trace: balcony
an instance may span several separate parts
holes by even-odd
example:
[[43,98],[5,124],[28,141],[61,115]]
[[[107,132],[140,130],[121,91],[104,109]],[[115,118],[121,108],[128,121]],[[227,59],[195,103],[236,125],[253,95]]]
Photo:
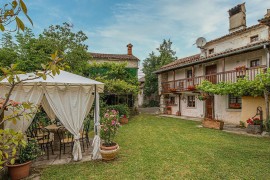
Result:
[[249,80],[254,80],[256,75],[266,71],[266,66],[258,66],[260,67],[248,68],[242,68],[230,71],[221,72],[213,74],[201,76],[199,76],[192,78],[179,79],[179,80],[163,82],[161,83],[162,89],[162,93],[177,93],[185,91],[194,91],[196,86],[201,84],[204,80],[207,80],[215,84],[217,83],[224,82],[235,82],[240,78],[248,77]]

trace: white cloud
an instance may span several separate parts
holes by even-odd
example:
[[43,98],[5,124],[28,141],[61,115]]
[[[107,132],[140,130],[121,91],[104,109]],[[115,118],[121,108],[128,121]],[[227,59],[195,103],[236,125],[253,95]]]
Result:
[[[110,23],[96,29],[88,32],[89,37],[90,49],[94,51],[98,50],[102,52],[117,53],[126,53],[126,44],[130,42],[134,44],[134,54],[142,60],[146,58],[150,52],[156,49],[165,37],[165,39],[171,38],[173,45],[173,49],[177,50],[177,55],[180,57],[199,52],[193,44],[198,37],[203,36],[210,40],[228,33],[228,15],[227,11],[234,6],[243,2],[239,1],[229,2],[225,0],[203,0],[205,1],[197,0],[184,1],[174,0],[158,0],[154,1],[146,0],[139,0],[131,2],[118,4],[113,6],[114,15],[113,19]],[[266,7],[270,7],[270,1],[256,0],[258,1],[246,2],[248,21],[248,25],[257,24],[256,20],[262,17],[266,11]]]

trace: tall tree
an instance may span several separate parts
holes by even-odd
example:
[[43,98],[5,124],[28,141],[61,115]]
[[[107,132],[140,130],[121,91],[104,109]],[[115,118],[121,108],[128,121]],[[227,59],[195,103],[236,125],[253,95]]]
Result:
[[88,46],[83,43],[89,38],[81,31],[76,32],[72,32],[72,30],[73,26],[67,23],[63,23],[63,26],[59,25],[51,26],[47,29],[44,30],[43,34],[40,35],[39,40],[44,42],[45,43],[51,48],[53,53],[56,49],[57,50],[63,54],[65,58],[65,62],[70,66],[70,71],[80,74],[81,74],[88,65],[88,61],[91,57],[89,53],[87,52]]
[[174,55],[176,54],[175,50],[174,52],[171,47],[172,43],[170,40],[171,39],[167,40],[164,39],[162,45],[161,43],[158,49],[157,47],[159,54],[157,55],[153,52],[150,53],[148,58],[145,59],[143,63],[143,71],[145,75],[145,79],[144,92],[146,96],[157,95],[158,93],[158,78],[153,72],[159,69],[163,66],[176,60],[178,58]]

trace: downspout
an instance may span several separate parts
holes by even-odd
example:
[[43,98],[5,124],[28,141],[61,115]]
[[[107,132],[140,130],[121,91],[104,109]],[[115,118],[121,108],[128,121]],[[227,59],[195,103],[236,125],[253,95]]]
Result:
[[[266,116],[266,129],[270,130],[269,129],[269,119],[270,121],[269,112],[269,92],[267,88],[265,88],[264,93],[265,102],[266,108],[266,114],[265,112]],[[269,49],[268,49],[266,45],[264,45],[264,48],[266,52],[266,57],[267,71],[270,65]]]

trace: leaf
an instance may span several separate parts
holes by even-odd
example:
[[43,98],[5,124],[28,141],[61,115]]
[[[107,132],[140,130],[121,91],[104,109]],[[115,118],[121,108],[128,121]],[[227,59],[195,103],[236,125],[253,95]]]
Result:
[[5,31],[5,28],[3,24],[1,22],[0,27],[1,31]]
[[24,23],[22,22],[20,18],[16,17],[15,19],[18,27],[20,29],[23,31],[24,31],[25,27]]
[[12,2],[12,6],[14,10],[16,8],[18,4],[16,0],[15,0]]
[[12,119],[12,122],[15,126],[17,124],[17,120],[16,119]]
[[29,14],[25,14],[27,18],[33,27],[33,22],[29,16],[27,15]]
[[25,15],[26,13],[27,15],[27,8],[24,2],[22,1],[24,0],[20,0],[20,4],[22,9]]
[[10,160],[10,164],[14,164],[15,162],[15,158],[13,158]]

